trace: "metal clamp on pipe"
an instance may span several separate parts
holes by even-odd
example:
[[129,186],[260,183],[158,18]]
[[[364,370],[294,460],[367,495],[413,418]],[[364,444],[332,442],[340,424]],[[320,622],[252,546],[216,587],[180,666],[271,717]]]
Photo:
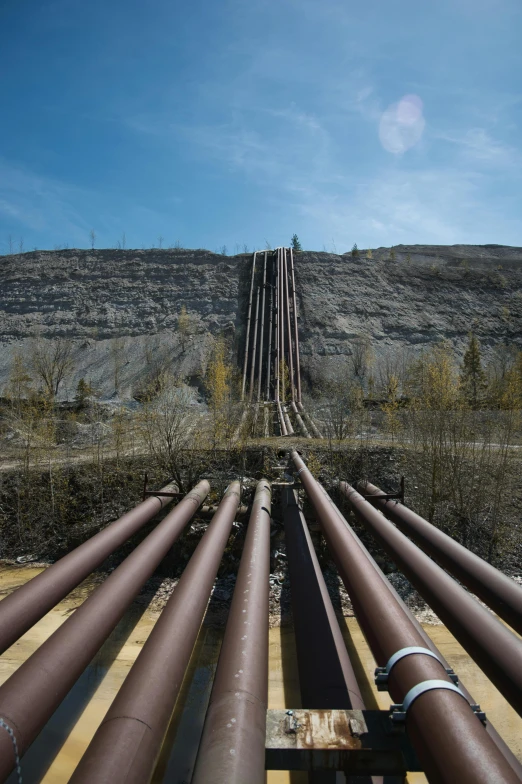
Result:
[[[390,718],[393,723],[404,724],[407,716],[408,711],[414,701],[425,692],[432,690],[446,690],[453,691],[461,695],[467,701],[465,696],[461,690],[455,685],[442,680],[435,679],[423,681],[411,688],[406,695],[402,704],[392,704],[390,707]],[[481,710],[478,704],[469,704],[472,711],[484,725],[486,722],[486,716],[485,712]]]
[[420,654],[430,656],[441,663],[450,679],[454,684],[458,685],[458,677],[452,668],[444,667],[444,664],[438,655],[429,649],[416,646],[409,646],[401,649],[391,656],[387,663],[384,667],[377,667],[375,670],[375,681],[378,691],[387,691],[390,672],[396,663],[406,656],[414,654]]

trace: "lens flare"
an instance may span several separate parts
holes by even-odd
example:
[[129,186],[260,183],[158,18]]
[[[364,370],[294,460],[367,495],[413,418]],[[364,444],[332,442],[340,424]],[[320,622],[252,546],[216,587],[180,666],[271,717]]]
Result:
[[379,136],[382,146],[391,153],[400,154],[411,148],[420,141],[425,127],[425,120],[423,116],[423,103],[420,97],[413,94],[403,96],[397,103],[389,106],[381,117],[379,128]]

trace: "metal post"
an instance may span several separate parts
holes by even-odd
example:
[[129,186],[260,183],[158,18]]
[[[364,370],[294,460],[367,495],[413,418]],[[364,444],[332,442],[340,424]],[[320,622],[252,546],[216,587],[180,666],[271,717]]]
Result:
[[191,784],[265,784],[265,735],[268,694],[268,638],[271,494],[269,482],[262,480],[258,483],[220,656],[193,777]]
[[[30,628],[83,580],[111,554],[133,535],[165,506],[172,502],[173,498],[164,496],[151,496],[72,551],[12,593],[0,602],[0,654],[6,650]],[[165,493],[178,491],[176,484],[169,484],[159,492]]]
[[254,324],[252,353],[251,366],[249,392],[249,401],[252,401],[254,386],[254,379],[256,360],[257,338],[257,332],[259,313],[260,287],[257,287],[256,294],[255,323]]
[[366,525],[449,629],[497,687],[518,713],[522,715],[522,641],[508,629],[405,536],[346,482],[341,482],[339,486],[358,519]]
[[263,354],[264,332],[265,301],[266,281],[267,259],[267,252],[265,251],[264,255],[263,278],[262,288],[261,309],[259,344],[258,378],[257,401],[258,403],[261,398],[261,388],[263,368]]
[[[406,714],[405,721],[408,734],[429,780],[441,784],[488,784],[493,781],[514,783],[520,780],[494,743],[464,697],[451,689],[452,683],[442,664],[429,654],[415,653],[399,660],[391,669],[388,688],[395,702],[401,703],[412,688],[433,680],[447,685],[425,691],[413,701]],[[367,557],[351,536],[346,522],[341,522],[338,513],[332,506],[298,454],[294,450],[292,458],[307,493],[314,507],[331,553],[335,559],[350,596],[358,619],[378,664],[383,667],[395,653],[407,647],[426,647],[421,636],[383,582],[370,567]]]
[[207,605],[224,549],[227,543],[240,499],[240,481],[234,481],[227,490],[210,524],[206,530],[155,626],[71,779],[71,784],[140,784],[150,780],[175,703],[178,696]]
[[294,270],[293,252],[292,248],[289,249],[290,255],[291,278],[292,284],[293,314],[294,316],[294,332],[295,354],[296,381],[297,389],[297,401],[301,403],[301,385],[300,364],[299,341],[298,331],[296,293]]
[[296,393],[294,381],[294,372],[293,351],[291,327],[290,314],[290,306],[289,291],[288,276],[287,259],[286,255],[287,251],[283,247],[284,277],[284,290],[285,308],[287,324],[287,339],[289,363],[289,374],[291,389],[291,399],[293,403],[296,398]]
[[460,544],[401,503],[381,500],[377,497],[383,493],[379,488],[369,483],[358,483],[359,491],[376,497],[366,499],[380,510],[404,533],[410,537],[427,553],[465,585],[520,634],[522,634],[522,588],[504,574]]
[[210,490],[209,484],[205,479],[193,489],[105,581],[18,669],[0,688],[0,714],[3,724],[0,728],[0,782],[4,782],[15,765],[14,744],[4,725],[11,728],[16,738],[19,756],[23,755],[101,646],[124,615],[125,611],[195,513]]
[[246,382],[248,361],[249,346],[250,328],[254,279],[256,258],[257,253],[254,251],[253,258],[251,276],[249,299],[246,330],[245,345],[245,349],[242,384],[241,400],[244,400],[246,386]]

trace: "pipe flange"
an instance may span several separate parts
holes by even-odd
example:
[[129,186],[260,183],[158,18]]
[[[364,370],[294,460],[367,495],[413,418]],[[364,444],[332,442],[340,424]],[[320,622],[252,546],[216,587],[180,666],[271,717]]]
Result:
[[375,681],[378,691],[388,691],[388,682],[390,673],[394,665],[403,658],[409,655],[416,654],[426,655],[436,659],[444,668],[451,681],[456,685],[458,684],[458,676],[454,673],[453,669],[445,667],[439,656],[434,652],[431,649],[417,646],[411,646],[401,649],[392,655],[384,667],[377,667],[375,670]]
[[[434,679],[424,681],[416,685],[409,690],[404,699],[402,704],[392,704],[390,707],[390,718],[393,723],[404,724],[406,720],[408,711],[415,700],[424,693],[431,690],[445,690],[452,691],[460,695],[468,702],[463,692],[454,684],[441,680]],[[486,716],[485,712],[481,710],[479,705],[468,703],[472,711],[484,725],[486,722]]]

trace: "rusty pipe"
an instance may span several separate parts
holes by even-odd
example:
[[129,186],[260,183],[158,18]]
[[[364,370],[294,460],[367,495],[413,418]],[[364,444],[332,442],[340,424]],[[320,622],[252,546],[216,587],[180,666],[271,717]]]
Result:
[[332,709],[365,709],[364,702],[354,673],[304,517],[296,499],[296,493],[290,488],[282,488],[282,500],[286,547],[288,562],[300,688],[303,708]]
[[[393,586],[387,579],[369,552],[355,532],[348,524],[341,512],[332,500],[322,485],[317,483],[327,502],[345,527],[350,536],[365,555],[370,566],[399,604],[410,621],[415,627],[424,640],[424,644],[437,655],[445,668],[449,668],[449,664],[427,633],[397,592]],[[522,781],[522,764],[517,758],[489,720],[486,724],[486,731],[521,781]],[[475,704],[476,701],[459,678],[459,687],[470,704]]]
[[357,483],[363,492],[372,496],[368,500],[430,556],[465,585],[520,634],[522,634],[522,588],[508,577],[421,517],[403,504],[390,500],[379,500],[378,496],[383,493],[379,488],[369,483]]
[[289,362],[289,375],[291,390],[291,400],[295,401],[296,397],[296,393],[294,381],[294,372],[293,351],[290,316],[290,308],[287,259],[287,252],[284,247],[283,252],[284,278],[284,289],[285,307],[287,326],[287,339]]
[[258,483],[217,669],[193,776],[191,784],[265,784],[265,738],[268,695],[268,644],[271,492],[269,483],[263,479]]
[[70,784],[144,784],[150,780],[198,634],[222,555],[228,540],[240,499],[240,481],[233,481],[227,490],[209,526],[199,543],[173,593],[74,773]]
[[258,379],[257,400],[258,403],[261,398],[261,390],[263,367],[263,355],[264,333],[265,302],[266,282],[267,258],[267,254],[266,250],[264,254],[263,277],[262,289],[261,310],[259,343]]
[[295,355],[296,384],[297,386],[297,401],[301,403],[301,383],[300,366],[299,343],[297,316],[296,292],[295,283],[294,268],[293,251],[292,248],[289,249],[290,257],[291,279],[292,283],[293,314],[294,318],[294,333]]
[[249,392],[249,401],[252,401],[254,386],[254,378],[256,361],[257,341],[257,337],[259,313],[260,288],[258,285],[256,292],[255,321],[253,332],[253,338],[252,353],[250,377]]
[[280,272],[279,281],[279,319],[280,329],[279,333],[280,341],[280,360],[283,370],[283,375],[281,379],[281,384],[280,393],[282,404],[286,402],[281,393],[286,392],[284,388],[284,371],[287,366],[285,360],[285,316],[284,293],[284,257],[283,248],[279,248],[279,255],[280,261],[279,268]]
[[[0,655],[6,650],[30,628],[83,580],[111,554],[133,535],[165,506],[173,501],[171,497],[159,496],[151,496],[59,560],[5,598],[0,603]],[[174,484],[169,484],[159,492],[176,492],[179,488]]]
[[[290,588],[301,701],[300,707],[312,709],[351,709],[364,710],[365,706],[317,557],[308,528],[295,491],[286,486],[281,491],[287,559],[290,581]],[[334,782],[338,779],[335,771],[309,773],[309,782]],[[361,784],[382,784],[383,777],[360,778]]]
[[[155,529],[91,595],[19,668],[0,688],[0,719],[13,730],[21,758],[101,646],[124,615],[125,611],[197,510],[210,490],[209,483],[204,479],[173,509]],[[0,782],[4,782],[15,764],[12,739],[5,729],[0,726]]]
[[298,410],[296,403],[292,400],[291,407],[293,411],[299,427],[303,435],[307,438],[311,438],[311,436]]
[[[406,728],[429,781],[439,784],[488,784],[492,782],[517,782],[519,778],[491,739],[463,696],[443,687],[424,692],[414,700],[406,715]],[[336,562],[353,604],[359,622],[378,664],[384,666],[395,653],[407,647],[426,647],[421,636],[384,583],[369,566],[369,560],[350,535],[346,521],[341,522],[338,513],[332,506],[298,454],[293,450],[292,459],[311,502],[314,507],[329,548]],[[400,704],[412,688],[431,680],[452,684],[442,664],[430,655],[415,653],[402,658],[391,669],[388,688],[395,702]]]
[[[422,637],[426,646],[436,654],[445,668],[449,668],[449,664],[430,637],[397,592],[393,586],[387,579],[360,539],[347,522],[322,485],[317,483],[327,502],[335,512],[349,534],[367,558],[369,564],[401,607],[408,618]],[[517,758],[496,730],[489,719],[486,724],[486,731],[521,781],[522,781],[522,764]],[[470,704],[475,704],[476,701],[459,678],[459,687]]]
[[339,482],[340,490],[347,499],[356,516],[373,534],[398,565],[409,580],[430,605],[455,637],[459,641],[517,712],[522,715],[522,641],[498,620],[440,567],[436,564],[347,483]]
[[279,248],[276,252],[275,290],[275,342],[276,352],[275,369],[275,388],[276,392],[275,397],[276,402],[279,403],[280,397],[280,314],[279,282],[280,278],[280,259]]
[[256,258],[257,252],[254,252],[253,257],[251,276],[250,286],[249,301],[247,319],[245,345],[245,349],[243,369],[241,400],[243,400],[245,395],[248,360],[249,346],[250,329],[252,305],[255,268]]
[[288,434],[285,421],[283,414],[282,407],[280,401],[277,401],[277,406],[278,418],[281,434],[281,436],[287,436]]
[[287,435],[293,435],[294,431],[288,414],[285,406],[282,407],[283,416],[287,432]]
[[273,321],[274,286],[274,280],[273,265],[272,263],[270,273],[270,293],[269,310],[268,333],[267,371],[266,386],[266,401],[270,400],[270,389],[272,365],[272,343]]

